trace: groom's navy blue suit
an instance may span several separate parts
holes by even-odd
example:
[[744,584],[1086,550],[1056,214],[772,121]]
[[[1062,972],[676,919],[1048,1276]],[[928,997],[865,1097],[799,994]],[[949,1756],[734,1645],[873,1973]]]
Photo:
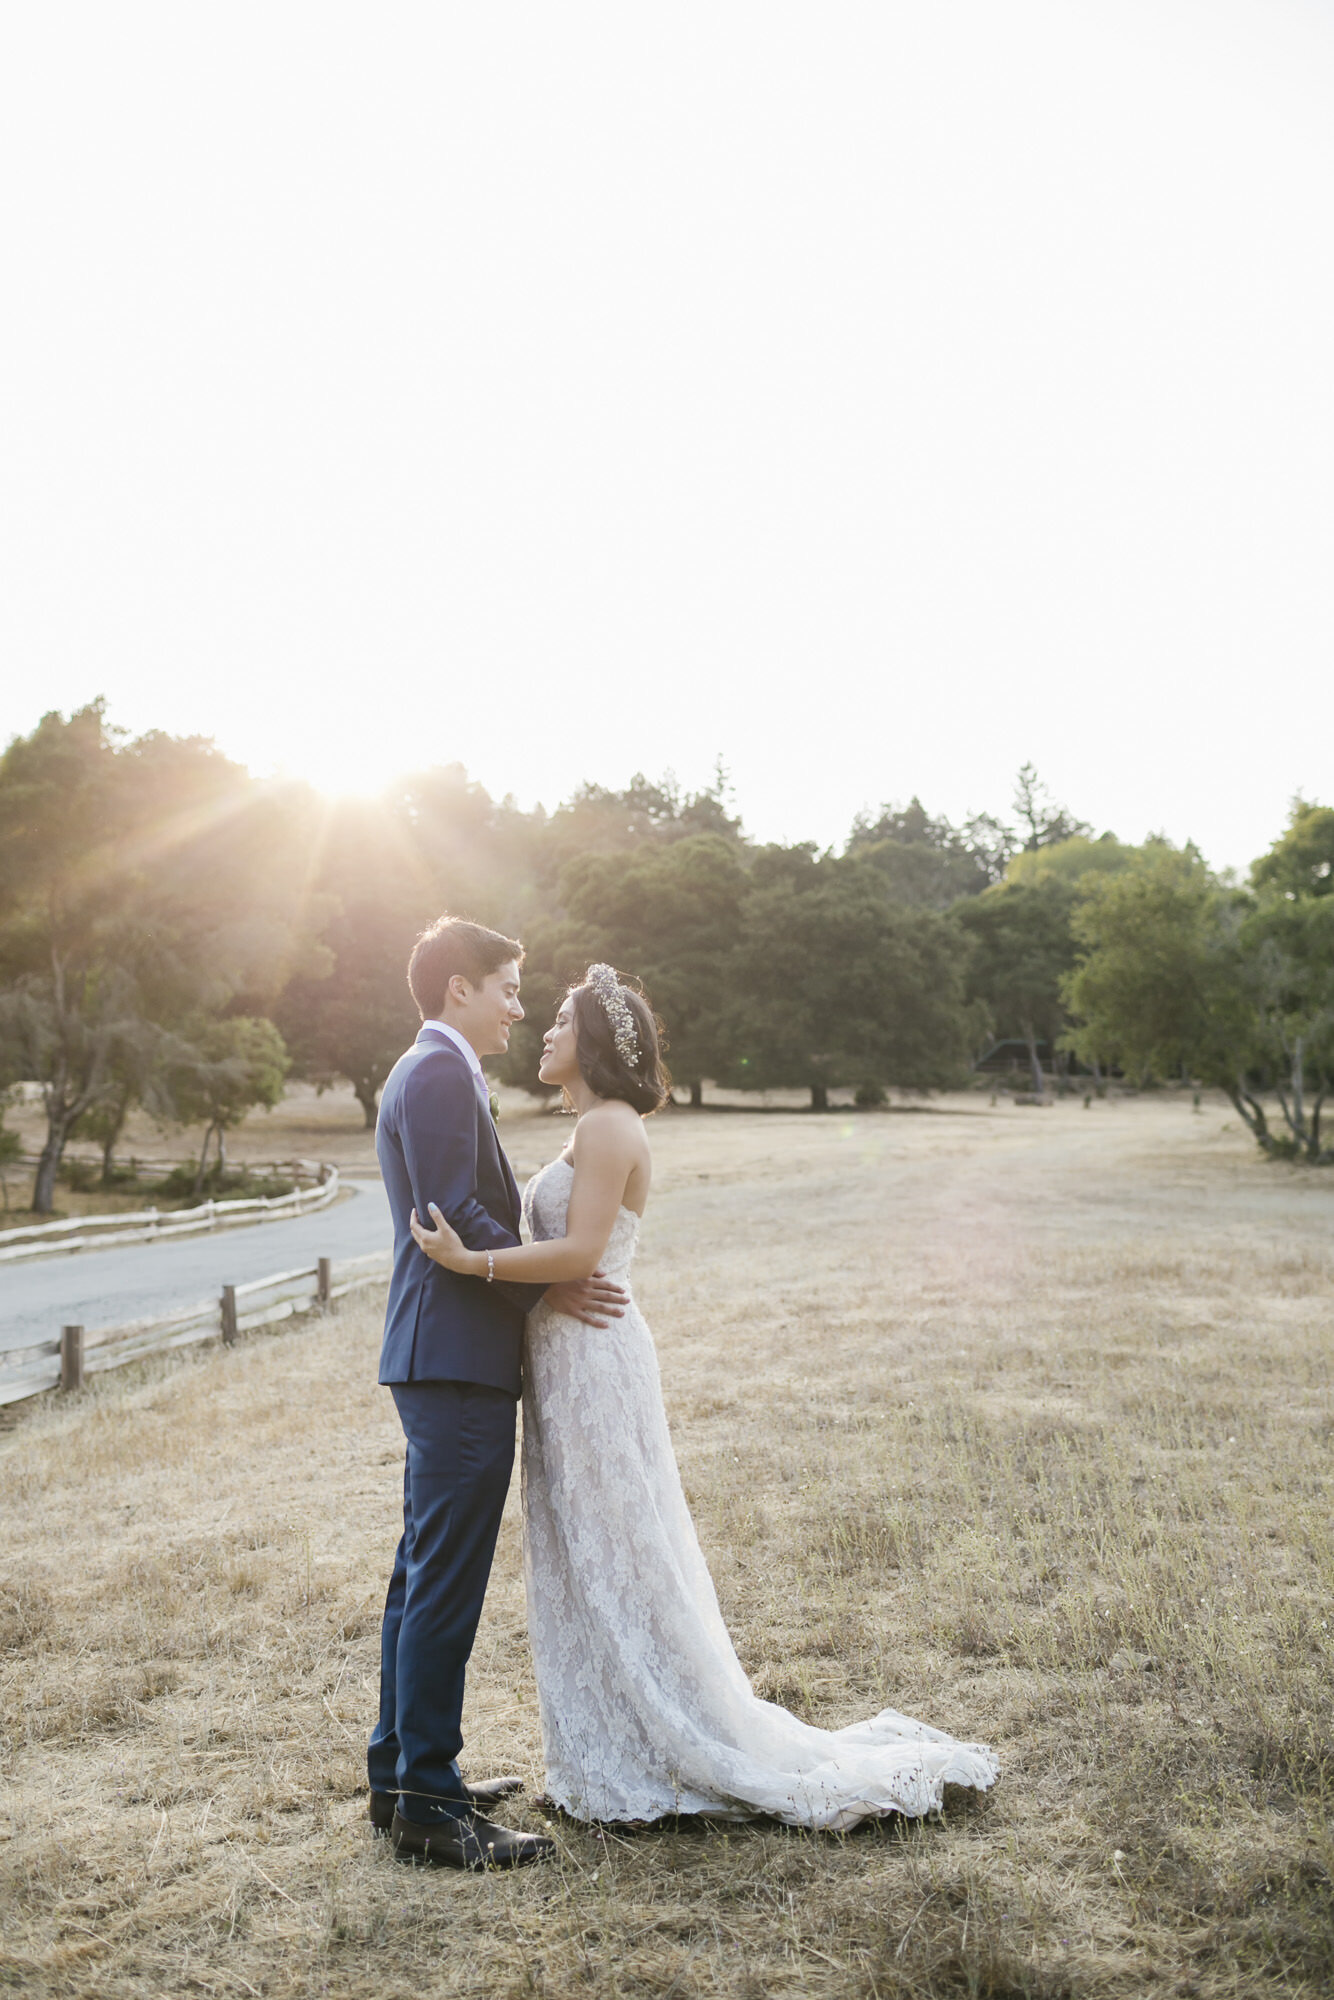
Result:
[[524,1317],[544,1288],[473,1279],[443,1269],[417,1248],[408,1226],[411,1209],[428,1222],[427,1203],[434,1201],[470,1249],[503,1248],[519,1241],[520,1200],[514,1177],[498,1142],[484,1089],[465,1056],[449,1038],[428,1025],[392,1070],[382,1094],[375,1144],[394,1222],[394,1252],[379,1375],[393,1393],[406,1437],[404,1523],[386,1603],[382,1635],[380,1716],[368,1750],[371,1789],[400,1794],[399,1811],[413,1821],[462,1816],[471,1809],[458,1768],[465,1669],[478,1625],[512,1467]]

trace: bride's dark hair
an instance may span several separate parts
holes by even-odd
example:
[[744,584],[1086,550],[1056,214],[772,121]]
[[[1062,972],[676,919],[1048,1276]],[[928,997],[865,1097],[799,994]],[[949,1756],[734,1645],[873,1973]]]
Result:
[[618,1049],[615,1025],[596,985],[586,981],[570,989],[576,1042],[576,1057],[583,1080],[598,1097],[624,1100],[643,1116],[653,1113],[669,1100],[672,1081],[661,1057],[665,1032],[639,986],[617,973],[614,991],[627,1010],[634,1030],[635,1051],[633,1064]]

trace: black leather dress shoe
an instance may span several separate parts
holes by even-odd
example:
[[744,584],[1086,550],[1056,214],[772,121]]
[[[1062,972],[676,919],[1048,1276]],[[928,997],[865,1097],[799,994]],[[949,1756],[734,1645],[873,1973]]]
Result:
[[516,1867],[544,1859],[555,1852],[555,1842],[548,1838],[504,1828],[475,1813],[464,1819],[443,1819],[427,1825],[408,1821],[395,1811],[390,1833],[397,1860],[480,1872]]
[[[525,1781],[515,1776],[506,1776],[464,1785],[465,1793],[475,1806],[485,1809],[522,1790]],[[369,1795],[368,1815],[375,1833],[389,1833],[397,1807],[397,1794],[372,1790]]]

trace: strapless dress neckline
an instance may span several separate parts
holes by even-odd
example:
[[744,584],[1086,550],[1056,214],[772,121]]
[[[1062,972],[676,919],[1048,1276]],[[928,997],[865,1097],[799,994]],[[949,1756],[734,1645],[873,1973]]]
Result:
[[[641,1214],[623,1203],[618,1205],[618,1213],[622,1213],[628,1216],[637,1224],[641,1223],[643,1219]],[[563,1154],[558,1156],[549,1165],[563,1165],[573,1174],[573,1163]]]

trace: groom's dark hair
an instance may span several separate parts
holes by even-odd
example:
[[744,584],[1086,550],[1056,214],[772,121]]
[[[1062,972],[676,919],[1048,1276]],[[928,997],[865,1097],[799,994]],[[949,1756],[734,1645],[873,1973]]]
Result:
[[475,987],[511,959],[521,965],[525,954],[519,942],[473,922],[444,915],[419,935],[410,957],[407,976],[412,994],[423,1020],[442,1016],[449,979],[459,973]]

